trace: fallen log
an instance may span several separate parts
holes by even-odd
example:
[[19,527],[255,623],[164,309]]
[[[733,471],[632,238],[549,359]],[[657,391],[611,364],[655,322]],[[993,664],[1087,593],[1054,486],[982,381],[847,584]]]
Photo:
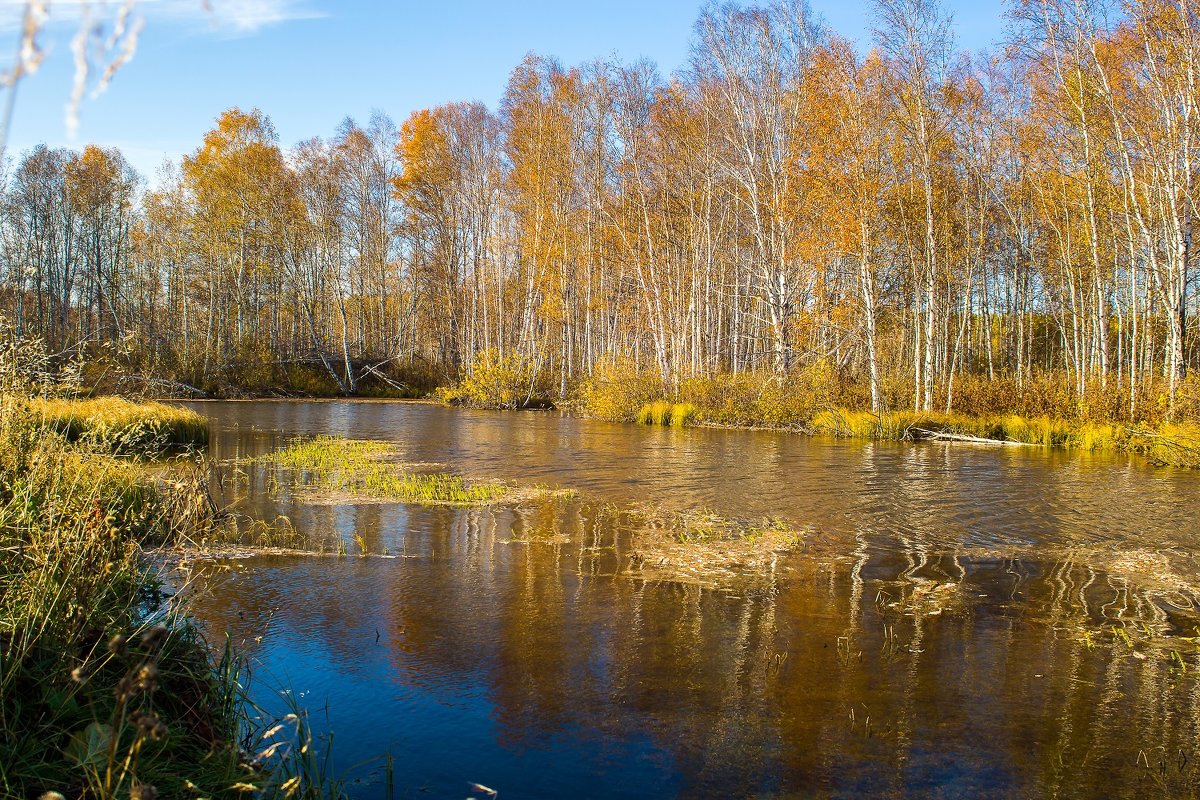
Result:
[[1028,443],[1009,440],[1002,440],[936,431],[914,427],[909,429],[914,434],[914,438],[930,440],[957,441],[998,446],[1033,446]]

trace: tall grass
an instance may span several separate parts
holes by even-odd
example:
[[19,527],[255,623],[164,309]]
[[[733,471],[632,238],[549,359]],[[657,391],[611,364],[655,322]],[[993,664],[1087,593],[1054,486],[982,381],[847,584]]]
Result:
[[[205,500],[180,495],[203,490],[195,484],[158,478],[145,465],[112,455],[111,440],[75,434],[51,422],[55,415],[29,413],[40,402],[5,394],[0,397],[0,797],[37,797],[53,791],[69,798],[244,797],[249,786],[261,797],[321,796],[321,781],[288,783],[300,763],[280,747],[253,765],[243,747],[265,741],[250,720],[239,660],[229,649],[217,663],[194,626],[178,607],[169,604],[155,573],[142,558],[142,544],[171,541],[208,523]],[[119,404],[124,419],[134,416],[129,406]],[[149,405],[146,416],[158,416],[159,408]],[[155,448],[160,439],[139,440]]]
[[695,423],[700,415],[697,407],[689,403],[673,403],[666,401],[657,401],[643,406],[636,416],[636,423],[644,425],[669,426],[680,427]]
[[160,403],[136,403],[115,397],[88,399],[35,398],[24,401],[25,412],[33,417],[35,422],[59,433],[70,441],[83,443],[90,449],[119,454],[161,453],[168,450],[204,446],[208,440],[208,427],[205,418],[188,409]]

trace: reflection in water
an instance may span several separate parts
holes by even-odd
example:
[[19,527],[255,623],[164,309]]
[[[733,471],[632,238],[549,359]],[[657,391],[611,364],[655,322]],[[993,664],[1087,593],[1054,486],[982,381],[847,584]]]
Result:
[[[1195,594],[1186,576],[1195,575],[1197,475],[1152,469],[1126,458],[1085,459],[1036,451],[819,442],[788,435],[700,430],[642,430],[539,415],[497,415],[408,404],[255,403],[199,405],[221,426],[213,444],[217,457],[256,454],[297,434],[333,433],[398,441],[407,460],[440,461],[470,476],[549,482],[580,489],[586,499],[495,510],[380,505],[312,506],[274,498],[261,475],[225,483],[231,498],[259,515],[286,514],[302,529],[363,537],[369,551],[395,558],[270,557],[208,567],[194,610],[217,638],[225,631],[246,644],[259,667],[258,690],[279,681],[302,693],[318,727],[336,731],[335,752],[343,768],[373,754],[393,753],[400,782],[414,795],[461,796],[467,781],[479,781],[511,797],[784,796],[1191,796],[1196,785],[1198,716]],[[730,516],[780,515],[813,530],[804,549],[772,575],[750,576],[717,590],[677,583],[643,581],[628,574],[629,536],[601,504],[624,499],[705,508]],[[363,768],[359,795],[379,796],[371,768]]]

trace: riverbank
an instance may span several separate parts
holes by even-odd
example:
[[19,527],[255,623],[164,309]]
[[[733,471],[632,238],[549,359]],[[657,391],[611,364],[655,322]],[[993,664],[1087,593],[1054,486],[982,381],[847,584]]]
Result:
[[[1165,394],[1146,397],[1136,414],[1129,413],[1127,390],[1117,384],[1089,386],[1080,394],[1052,375],[1035,376],[1020,382],[1010,378],[960,377],[950,403],[943,389],[935,405],[949,411],[870,411],[870,395],[863,386],[819,365],[784,377],[753,373],[687,379],[667,389],[659,375],[617,367],[601,368],[558,408],[589,418],[647,425],[782,430],[829,437],[901,441],[923,439],[1061,448],[1084,451],[1133,453],[1163,465],[1200,468],[1200,382],[1194,379],[1184,385],[1172,409]],[[514,408],[523,406],[514,375],[492,370],[437,393],[444,402],[482,408]],[[911,388],[892,380],[885,398],[887,408],[898,409],[911,402]],[[524,386],[529,376],[516,376]]]
[[[695,426],[734,430],[770,430],[846,439],[901,441],[933,440],[1002,446],[1017,445],[1097,452],[1119,452],[1137,455],[1164,466],[1200,468],[1200,423],[1186,419],[1180,422],[1150,421],[1154,415],[1134,421],[1117,419],[1065,417],[1046,414],[1028,416],[1018,413],[988,413],[888,411],[878,413],[854,408],[803,404],[803,397],[791,397],[766,385],[758,398],[738,405],[717,392],[717,403],[688,392],[636,405],[642,394],[634,394],[634,401],[599,399],[584,390],[579,396],[555,403],[540,401],[533,405],[489,402],[454,392],[439,392],[426,397],[329,396],[286,398],[311,402],[396,402],[429,403],[489,410],[556,410],[586,418],[619,423],[679,427]],[[266,395],[210,402],[249,402],[280,398]]]
[[80,401],[5,395],[0,399],[0,591],[0,796],[89,798],[230,797],[318,796],[321,786],[304,787],[297,755],[271,759],[304,732],[301,720],[265,732],[255,721],[244,693],[240,658],[228,647],[214,654],[183,607],[173,604],[142,548],[197,539],[214,520],[205,482],[151,468],[150,458],[207,442],[207,421],[193,412],[161,404],[138,404],[110,398]]

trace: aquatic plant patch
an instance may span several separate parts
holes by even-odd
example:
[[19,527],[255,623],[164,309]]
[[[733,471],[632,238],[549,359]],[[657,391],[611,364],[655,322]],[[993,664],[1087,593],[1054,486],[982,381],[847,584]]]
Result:
[[260,463],[273,464],[288,470],[295,486],[311,495],[324,496],[338,502],[376,500],[438,505],[484,505],[512,498],[517,490],[498,482],[474,482],[452,473],[411,471],[395,460],[397,454],[394,446],[383,442],[347,439],[333,436],[320,436],[310,439],[298,439],[279,450],[254,460]]
[[643,578],[690,583],[715,587],[774,575],[779,567],[781,557],[804,547],[806,532],[780,519],[743,520],[726,518],[709,510],[672,510],[646,505],[639,505],[612,513],[623,514],[633,534],[633,550],[630,557],[629,572]]

